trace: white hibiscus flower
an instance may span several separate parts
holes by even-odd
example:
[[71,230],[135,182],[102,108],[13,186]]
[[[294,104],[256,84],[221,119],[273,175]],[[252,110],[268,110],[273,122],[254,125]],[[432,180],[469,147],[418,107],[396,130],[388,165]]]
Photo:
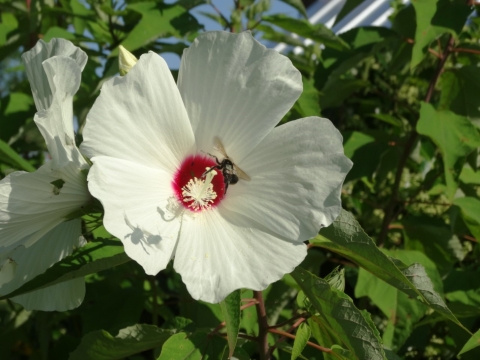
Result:
[[180,273],[192,297],[216,304],[237,288],[261,290],[291,271],[304,259],[306,252],[304,241],[315,236],[320,228],[331,224],[341,210],[340,192],[343,181],[352,164],[344,155],[341,136],[329,120],[312,116],[274,128],[302,93],[302,77],[286,57],[267,49],[247,33],[208,32],[199,36],[183,54],[177,87],[164,60],[154,53],[144,54],[126,76],[114,78],[104,84],[99,97],[88,115],[81,149],[94,163],[88,178],[90,192],[101,201],[105,210],[104,224],[107,230],[122,240],[128,255],[141,264],[148,274],[157,274],[174,257],[174,268]]
[[[0,180],[0,295],[8,294],[43,272],[55,263],[72,253],[73,249],[84,244],[84,240],[81,236],[81,219],[66,221],[71,214],[80,211],[92,199],[88,192],[85,171],[89,166],[75,145],[74,138],[72,100],[80,85],[81,73],[87,61],[87,55],[68,41],[54,38],[50,43],[39,41],[34,48],[22,55],[38,112],[34,119],[46,141],[52,159],[33,173],[15,172]],[[12,298],[29,310],[61,311],[75,308],[81,304],[85,291],[84,279],[76,279]]]

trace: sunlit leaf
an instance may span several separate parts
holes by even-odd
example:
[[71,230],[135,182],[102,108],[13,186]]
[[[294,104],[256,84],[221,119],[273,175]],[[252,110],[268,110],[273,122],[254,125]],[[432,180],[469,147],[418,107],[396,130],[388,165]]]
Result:
[[1,140],[0,141],[0,162],[2,162],[21,170],[29,171],[30,172],[35,171],[35,169],[29,162],[24,159],[13,150],[8,144]]
[[468,17],[472,13],[472,8],[465,2],[445,0],[419,0],[411,2],[415,10],[417,23],[412,55],[411,68],[415,67],[421,62],[427,51],[427,49],[431,42],[441,35],[448,32],[456,36],[460,33]]
[[310,241],[311,244],[322,247],[339,254],[354,262],[377,277],[407,294],[409,296],[418,300],[437,311],[442,315],[454,322],[463,328],[463,326],[448,308],[439,294],[435,291],[432,283],[423,266],[419,264],[415,264],[408,266],[399,260],[390,258],[381,251],[367,234],[363,230],[355,219],[352,214],[343,210],[333,224],[326,228],[322,229],[319,235]]
[[[142,19],[120,44],[132,52],[154,41],[160,37],[170,37],[168,36],[182,37],[193,31],[198,31],[201,27],[197,21],[183,6],[177,5],[169,5],[159,4],[152,2],[140,2],[127,5],[129,9],[142,14]],[[115,49],[110,56],[118,55],[118,49]]]
[[468,341],[463,347],[458,356],[467,352],[479,346],[480,346],[480,330],[478,330]]
[[7,12],[2,12],[0,15],[0,46],[3,46],[7,41],[7,35],[12,31],[16,29],[18,25],[18,22],[14,15]]
[[[228,345],[226,340],[218,336],[210,336],[208,332],[196,331],[198,332],[191,333],[181,332],[169,338],[162,347],[161,353],[158,360],[170,360],[172,359],[178,360],[209,359],[228,360]],[[241,360],[245,360],[249,359],[248,355],[239,347],[235,351],[233,356]]]
[[460,208],[462,217],[472,234],[476,239],[480,239],[480,202],[479,198],[469,197],[456,198],[453,203]]
[[241,294],[241,290],[236,290],[225,298],[220,304],[221,310],[226,323],[228,346],[229,344],[229,357],[232,357],[236,344],[240,326],[240,316]]
[[458,185],[458,179],[466,157],[475,149],[480,146],[480,135],[469,119],[455,114],[449,111],[436,111],[432,104],[422,103],[420,113],[420,117],[417,126],[417,130],[420,134],[425,135],[431,138],[441,151],[444,162],[446,183],[448,190],[448,197],[453,198]]
[[328,348],[336,344],[341,344],[341,346],[355,355],[355,359],[386,359],[381,343],[378,332],[370,321],[364,317],[365,314],[356,308],[351,299],[345,294],[333,288],[324,280],[297,266],[292,275],[309,300],[315,312],[308,324],[315,323],[320,325],[317,333],[312,332],[321,346]]
[[306,345],[309,340],[311,335],[311,331],[309,326],[305,323],[301,323],[296,332],[296,337],[293,346],[291,359],[294,360],[298,358],[301,354]]
[[75,39],[75,35],[68,31],[60,27],[58,27],[54,26],[54,27],[49,28],[46,34],[44,35],[43,40],[46,42],[50,42],[51,39],[56,38],[61,38],[69,40],[73,40]]

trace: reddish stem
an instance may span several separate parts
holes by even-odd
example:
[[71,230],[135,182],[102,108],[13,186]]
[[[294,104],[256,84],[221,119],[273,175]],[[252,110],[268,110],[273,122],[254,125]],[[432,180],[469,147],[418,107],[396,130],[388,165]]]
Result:
[[267,317],[263,298],[262,291],[254,291],[254,296],[257,301],[256,307],[259,325],[259,333],[258,337],[259,343],[259,350],[260,360],[269,360],[270,358],[268,350],[269,350],[268,343],[268,336],[269,326],[267,321]]
[[[292,333],[299,325],[307,319],[303,317],[299,319],[287,330],[287,333]],[[269,351],[269,355],[270,357],[273,353],[275,349],[281,342],[285,341],[287,337],[286,336],[282,336],[275,344],[270,347]],[[272,327],[269,328],[272,329]]]
[[[332,350],[328,348],[326,348],[316,344],[309,341],[306,344],[314,348],[323,352],[328,353],[334,354]],[[296,336],[280,330],[276,329],[268,329],[269,332],[284,336],[295,340]]]

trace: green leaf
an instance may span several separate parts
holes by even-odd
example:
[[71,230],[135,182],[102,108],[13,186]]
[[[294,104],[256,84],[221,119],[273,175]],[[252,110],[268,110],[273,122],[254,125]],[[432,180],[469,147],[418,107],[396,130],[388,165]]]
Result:
[[346,0],[345,4],[344,5],[338,14],[332,27],[339,23],[339,22],[353,10],[365,1],[366,0]]
[[411,3],[415,9],[416,15],[416,24],[415,41],[412,53],[412,60],[410,65],[411,69],[417,66],[423,59],[431,42],[443,34],[447,32],[455,36],[459,35],[468,17],[472,13],[472,8],[465,3],[457,1],[443,0],[416,0]]
[[465,223],[472,234],[476,239],[480,239],[480,200],[476,198],[472,197],[461,197],[463,198],[458,198],[453,201],[454,205],[456,205],[460,208],[462,217]]
[[354,166],[347,176],[345,182],[351,181],[365,176],[371,178],[381,160],[382,154],[389,149],[388,141],[389,140],[385,133],[373,133],[375,132],[364,133],[356,131],[342,133],[343,137],[345,155],[352,160]]
[[59,262],[55,264],[44,273],[36,277],[11,293],[0,296],[0,300],[16,296],[30,292],[34,290],[57,284],[66,281],[81,277],[114,267],[122,264],[131,260],[125,253],[121,242],[117,240],[104,240],[98,241],[93,241],[87,244]]
[[235,348],[240,327],[240,317],[241,313],[240,309],[241,301],[241,290],[236,290],[226,297],[226,299],[221,302],[220,305],[223,316],[226,323],[228,346],[229,344],[229,358],[233,355]]
[[69,40],[73,40],[75,39],[75,35],[68,31],[60,27],[54,26],[48,29],[43,38],[44,42],[48,42],[53,38],[63,38]]
[[333,345],[331,348],[334,353],[338,355],[339,355],[341,360],[345,359],[349,360],[350,359],[354,359],[356,358],[349,350],[345,349],[339,345]]
[[14,30],[18,27],[18,22],[14,15],[10,13],[6,12],[2,12],[0,15],[0,46],[2,46],[7,42],[8,36],[9,33]]
[[[424,315],[429,308],[403,292],[389,285],[363,269],[360,269],[355,291],[355,297],[368,296],[371,300],[384,314],[388,318],[388,323],[383,335],[384,345],[391,348],[398,350],[415,328],[415,325]],[[441,289],[442,283],[434,263],[423,254],[417,251],[408,251],[400,250],[393,252],[386,252],[387,255],[394,256],[409,264],[416,262],[420,263],[426,267],[429,277],[434,280],[435,287]]]
[[372,240],[363,230],[355,219],[353,215],[343,210],[333,224],[321,230],[320,235],[310,240],[311,244],[324,248],[339,254],[357,264],[377,277],[430,307],[466,330],[463,326],[448,308],[439,294],[434,290],[433,285],[421,264],[415,264],[408,266],[399,260],[387,257],[375,244]]
[[458,179],[467,155],[480,146],[480,135],[469,119],[455,114],[449,111],[436,111],[432,105],[422,102],[420,112],[420,117],[417,126],[418,133],[430,137],[440,150],[444,161],[445,175],[449,198],[453,198],[458,185]]
[[321,109],[324,109],[341,106],[347,98],[348,98],[353,94],[358,92],[368,86],[370,82],[359,79],[339,79],[331,78],[325,85],[322,89],[321,94],[320,101],[320,105]]
[[180,0],[176,3],[182,6],[186,9],[189,10],[197,6],[210,3],[210,0]]
[[[11,139],[17,137],[22,128],[31,118],[34,111],[34,104],[32,96],[19,92],[10,92],[8,95],[0,99],[0,139],[10,143]],[[43,137],[40,141],[44,142]],[[8,78],[7,74],[4,75]]]
[[460,181],[466,184],[469,184],[480,185],[480,171],[475,171],[471,168],[466,166],[464,166],[460,175]]
[[320,115],[319,96],[319,92],[314,86],[313,79],[309,79],[303,78],[303,91],[299,98],[294,106],[295,110],[297,110],[301,117],[318,116]]
[[[340,49],[329,47],[322,51],[321,58],[314,75],[316,87],[326,93],[326,85],[333,87],[339,80],[356,80],[351,78],[344,79],[344,75],[361,62],[367,58],[375,55],[389,42],[393,39],[398,39],[398,35],[390,29],[379,27],[360,27],[347,31],[338,37],[349,46]],[[339,93],[338,96],[344,99],[349,96]]]
[[265,16],[262,18],[263,20],[295,34],[318,42],[326,45],[326,46],[341,50],[349,47],[341,38],[337,36],[323,24],[312,24],[306,20],[299,19],[295,19],[283,14],[275,14],[277,15]]
[[91,10],[86,8],[84,4],[78,0],[70,0],[70,4],[72,11],[74,15],[73,22],[74,27],[77,34],[83,34],[83,33],[87,26],[86,18],[89,16],[95,16],[95,13]]
[[480,120],[480,97],[476,96],[480,91],[480,68],[471,64],[470,66],[464,66],[458,69],[454,68],[448,70],[443,73],[440,80],[441,95],[439,107],[439,110],[449,110],[455,112],[456,114],[466,116],[473,120]]
[[169,360],[173,359],[178,360],[191,359],[228,359],[228,345],[226,340],[218,336],[209,336],[209,332],[201,332],[200,331],[192,333],[181,332],[170,337],[163,346],[158,360]]
[[410,4],[400,10],[393,20],[392,27],[393,30],[403,37],[412,39],[415,37],[416,25],[416,15],[414,7]]
[[463,347],[462,349],[457,356],[461,355],[479,346],[480,346],[480,330],[479,330],[474,334],[472,336]]
[[402,121],[399,119],[391,115],[387,114],[370,114],[369,116],[377,119],[390,124],[397,127],[402,127],[403,125]]
[[416,250],[421,251],[431,259],[434,260],[439,273],[443,276],[448,274],[452,268],[453,264],[460,260],[463,260],[464,255],[462,245],[457,236],[452,233],[451,227],[446,224],[443,220],[436,218],[425,216],[409,216],[401,220],[405,237],[405,250]]
[[302,352],[310,338],[311,334],[311,330],[307,323],[301,323],[296,332],[296,335],[293,346],[291,360],[294,360],[301,355]]
[[32,165],[15,152],[8,144],[1,140],[0,141],[0,161],[16,168],[27,171],[32,172],[36,170]]
[[172,330],[162,329],[152,325],[142,324],[138,324],[120,330],[117,336],[113,337],[110,333],[104,330],[100,330],[89,333],[83,337],[80,344],[70,355],[69,360],[113,360],[120,359],[151,349],[161,346],[170,337],[175,333]]
[[457,311],[459,316],[476,316],[480,315],[480,278],[476,270],[460,269],[461,268],[453,270],[444,281],[445,292],[445,296],[449,303],[450,307]]
[[[277,348],[289,354],[291,354],[293,353],[293,349],[291,345],[285,342],[281,342],[277,344]],[[305,360],[309,360],[308,358],[300,354],[298,357],[299,358]]]
[[305,270],[298,267],[291,274],[308,298],[316,313],[310,319],[315,323],[320,325],[319,331],[316,335],[317,342],[325,347],[330,347],[337,344],[348,350],[359,359],[386,359],[377,330],[373,327],[373,324],[364,317],[364,313],[357,309],[354,305],[352,300],[345,294],[333,288],[324,280],[319,278]]
[[302,1],[300,0],[279,0],[291,6],[300,12],[300,14],[306,18],[308,17],[306,11],[305,7]]
[[[121,43],[127,49],[132,52],[155,41],[161,37],[174,36],[180,38],[191,32],[199,30],[201,27],[197,21],[183,6],[177,5],[168,5],[158,4],[154,2],[141,2],[137,3],[129,4],[127,8],[143,15],[140,21]],[[118,48],[111,52],[111,56],[118,56]]]

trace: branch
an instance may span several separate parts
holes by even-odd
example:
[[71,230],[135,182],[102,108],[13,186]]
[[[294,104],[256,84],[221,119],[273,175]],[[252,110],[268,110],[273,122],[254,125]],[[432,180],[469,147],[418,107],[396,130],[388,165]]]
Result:
[[226,18],[223,14],[213,3],[214,2],[209,2],[209,3],[214,10],[221,18],[226,24],[226,28],[231,27],[230,21]]
[[[441,54],[434,50],[430,48],[428,48],[428,50],[431,54],[440,59],[441,59]],[[409,43],[409,44],[413,44],[416,42],[413,39],[409,38],[405,38],[405,41]],[[441,49],[440,45],[439,43],[439,48]]]
[[[333,355],[335,354],[331,349],[323,347],[309,341],[306,344],[314,348],[323,352],[332,354]],[[274,329],[269,329],[269,332],[284,336],[295,340],[296,336],[280,330]]]
[[[303,317],[299,319],[287,330],[287,333],[292,333],[300,324],[306,320],[307,319]],[[282,336],[275,344],[270,347],[269,352],[269,356],[271,356],[276,347],[282,342],[286,340],[287,337],[286,336]],[[272,329],[272,327],[269,328]]]
[[472,237],[468,235],[463,235],[463,238],[470,241],[475,242],[477,242],[478,244],[479,241],[473,237]]
[[257,301],[256,307],[259,325],[259,336],[258,334],[260,360],[269,360],[270,358],[268,351],[269,350],[268,343],[268,336],[269,326],[267,321],[267,317],[262,292],[260,291],[254,291],[254,296]]
[[456,48],[451,51],[453,52],[459,52],[470,53],[480,55],[480,50],[471,49],[465,48]]
[[[387,205],[377,245],[382,246],[386,239],[390,223],[394,220],[394,213],[398,200],[398,194],[400,186],[402,174],[410,154],[414,147],[418,138],[418,134],[415,129],[414,129],[408,138],[399,162],[395,176],[395,179],[389,203]],[[442,72],[446,61],[452,50],[454,42],[453,36],[450,36],[434,75],[429,85],[425,99],[425,103],[429,103],[433,94],[435,87]]]
[[300,318],[304,318],[306,319],[308,315],[306,314],[298,314],[289,319],[280,323],[270,326],[268,327],[271,328],[278,328],[282,327],[287,324],[291,322]]

